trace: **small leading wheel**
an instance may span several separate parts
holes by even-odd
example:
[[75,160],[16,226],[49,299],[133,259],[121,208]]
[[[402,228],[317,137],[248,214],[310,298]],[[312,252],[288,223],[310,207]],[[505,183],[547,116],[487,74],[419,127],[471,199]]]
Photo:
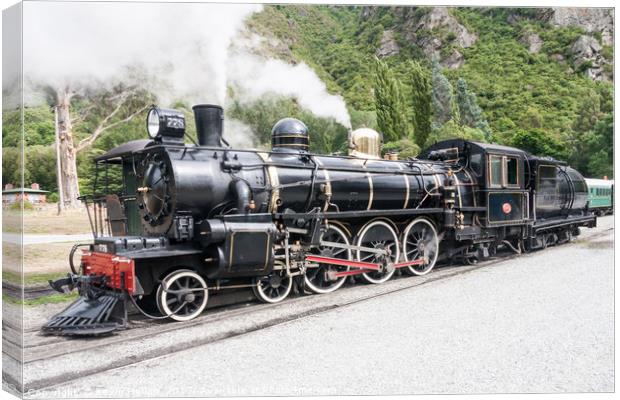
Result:
[[403,238],[403,249],[405,261],[414,261],[423,257],[427,264],[408,266],[407,271],[412,274],[420,276],[429,273],[433,268],[436,262],[439,252],[439,242],[437,233],[435,228],[431,222],[424,218],[418,218],[411,222],[404,231]]
[[165,277],[162,282],[158,287],[156,294],[157,307],[160,313],[176,321],[187,321],[195,318],[202,313],[207,304],[208,298],[208,290],[206,282],[200,275],[193,271],[184,269],[174,271]]
[[[346,276],[334,279],[329,277],[329,273],[341,272],[349,270],[349,267],[326,264],[320,264],[315,268],[308,268],[304,276],[305,285],[311,292],[320,294],[332,292],[340,288],[346,282]],[[351,249],[328,246],[321,246],[314,253],[326,257],[352,260]],[[338,243],[345,245],[349,245],[350,243],[344,231],[334,225],[330,225],[322,237],[322,241]]]
[[293,281],[292,277],[286,275],[286,270],[275,270],[267,276],[255,278],[253,289],[255,296],[261,301],[267,303],[276,303],[285,299],[291,292]]
[[[381,220],[377,220],[370,223],[361,230],[358,237],[357,246],[363,247],[374,248],[380,250],[387,250],[388,256],[372,252],[360,250],[357,251],[357,257],[358,261],[382,264],[386,256],[388,261],[392,263],[396,263],[400,255],[400,251],[397,233],[394,230],[389,224]],[[395,269],[368,272],[361,275],[366,282],[376,284],[386,282],[394,275]]]

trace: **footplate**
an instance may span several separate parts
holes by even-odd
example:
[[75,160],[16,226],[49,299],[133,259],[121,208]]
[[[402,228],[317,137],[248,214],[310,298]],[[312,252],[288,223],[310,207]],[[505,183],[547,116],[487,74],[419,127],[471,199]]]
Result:
[[106,334],[117,330],[126,328],[127,320],[127,313],[125,295],[111,292],[99,296],[95,298],[90,298],[86,296],[82,296],[75,302],[60,313],[56,315],[45,325],[41,329],[44,334],[56,335],[79,336],[90,336]]

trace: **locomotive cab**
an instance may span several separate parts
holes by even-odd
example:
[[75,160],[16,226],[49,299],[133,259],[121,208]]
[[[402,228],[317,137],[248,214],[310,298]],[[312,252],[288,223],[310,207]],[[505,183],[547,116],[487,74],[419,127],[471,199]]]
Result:
[[521,224],[529,221],[529,201],[528,192],[525,188],[524,170],[525,152],[504,146],[490,145],[485,145],[486,183],[487,222],[489,226]]
[[91,193],[80,198],[84,203],[87,209],[92,231],[94,237],[113,236],[132,236],[139,235],[141,230],[136,195],[139,185],[136,174],[135,165],[138,160],[135,152],[143,149],[149,145],[150,140],[134,140],[126,143],[107,152],[95,159],[95,171]]
[[[469,185],[475,186],[471,194],[473,207],[465,208],[459,207],[461,211],[473,211],[480,226],[487,228],[500,226],[521,225],[529,220],[529,204],[528,194],[525,184],[524,165],[526,157],[526,153],[518,149],[506,146],[468,141],[460,139],[441,141],[432,146],[419,156],[423,158],[454,163],[457,170],[462,170],[470,179]],[[468,182],[457,178],[456,186],[462,194]],[[473,221],[470,225],[476,225]]]

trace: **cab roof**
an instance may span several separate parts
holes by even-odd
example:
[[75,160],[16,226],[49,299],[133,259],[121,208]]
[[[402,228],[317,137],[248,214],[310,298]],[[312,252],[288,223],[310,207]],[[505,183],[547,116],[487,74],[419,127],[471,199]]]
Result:
[[449,139],[434,144],[421,153],[419,157],[421,158],[425,158],[433,151],[435,151],[453,148],[457,148],[461,151],[463,151],[467,145],[471,149],[472,149],[487,153],[495,153],[517,155],[524,157],[524,158],[530,155],[526,152],[516,148],[507,146],[490,143],[485,143],[460,139]]
[[104,161],[109,162],[121,162],[121,159],[126,156],[131,155],[133,152],[141,150],[147,147],[152,141],[148,139],[141,139],[139,140],[135,140],[124,143],[110,150],[102,155],[95,158],[95,162],[100,162]]

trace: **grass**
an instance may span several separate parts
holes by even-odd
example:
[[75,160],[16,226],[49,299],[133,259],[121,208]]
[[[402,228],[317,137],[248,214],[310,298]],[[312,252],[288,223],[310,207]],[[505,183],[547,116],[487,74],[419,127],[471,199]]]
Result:
[[[61,303],[75,300],[78,296],[77,290],[66,294],[56,293],[36,298],[30,299],[24,299],[3,294],[3,300],[13,304],[29,306],[37,306],[47,304]],[[67,274],[57,273],[36,273],[32,274],[24,274],[24,285],[27,286],[47,284],[48,280],[52,280],[64,277]],[[17,272],[3,270],[2,273],[2,280],[15,284],[21,284],[21,275]]]
[[[66,277],[66,273],[56,272],[58,273],[30,273],[24,274],[24,285],[27,286],[47,284],[49,280],[54,280],[60,278]],[[13,271],[8,271],[4,270],[6,271],[2,271],[2,280],[10,283],[17,284],[21,284],[22,278],[21,274],[17,273]]]
[[28,306],[37,306],[45,304],[50,304],[61,303],[75,300],[79,296],[77,292],[73,292],[66,294],[54,294],[47,296],[40,297],[35,299],[24,299],[16,298],[3,294],[2,297],[3,301],[13,304],[23,305]]

